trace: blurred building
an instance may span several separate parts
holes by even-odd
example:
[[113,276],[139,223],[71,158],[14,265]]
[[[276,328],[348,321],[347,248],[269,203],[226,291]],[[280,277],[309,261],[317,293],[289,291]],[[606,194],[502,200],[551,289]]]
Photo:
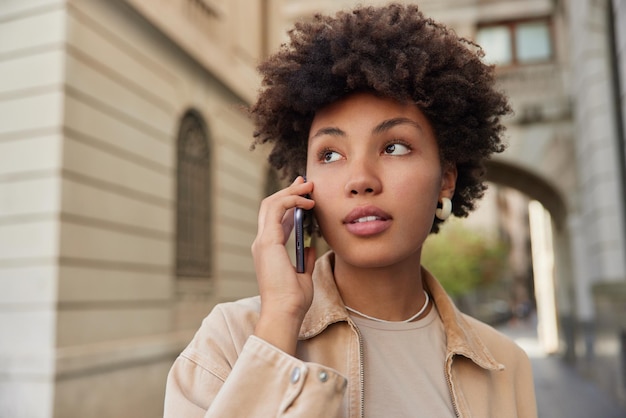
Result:
[[[352,1],[256,0],[8,0],[0,1],[0,417],[160,417],[166,372],[213,304],[257,293],[249,247],[255,235],[258,203],[274,181],[261,149],[250,153],[252,127],[243,108],[253,102],[260,83],[254,65],[285,39],[285,31],[294,20],[356,3]],[[626,0],[425,0],[418,2],[424,12],[485,46],[486,59],[496,64],[499,84],[509,94],[516,113],[508,122],[509,151],[490,162],[489,181],[517,189],[544,207],[533,211],[545,249],[533,276],[553,285],[554,314],[541,319],[558,327],[562,348],[568,357],[599,358],[594,331],[603,330],[602,382],[619,398],[624,396],[624,377],[620,367],[618,331],[626,328],[625,246],[624,140],[626,76]],[[577,335],[586,336],[586,351],[576,350]]]

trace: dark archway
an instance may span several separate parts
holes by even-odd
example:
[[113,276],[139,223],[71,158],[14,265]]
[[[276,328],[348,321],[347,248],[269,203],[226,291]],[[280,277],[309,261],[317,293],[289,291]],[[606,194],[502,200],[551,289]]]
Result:
[[503,162],[491,160],[487,164],[486,180],[493,183],[499,184],[513,188],[540,202],[550,213],[556,228],[560,231],[565,227],[565,221],[567,214],[567,207],[564,200],[558,190],[542,178],[535,174],[518,166]]
[[[538,309],[538,327],[547,329],[553,326],[557,333],[564,337],[566,358],[572,358],[574,347],[574,330],[571,324],[574,317],[575,293],[572,271],[571,245],[567,219],[568,215],[568,208],[561,192],[541,176],[519,166],[505,161],[488,161],[486,180],[493,183],[513,188],[523,193],[531,199],[539,202],[548,213],[553,226],[543,226],[548,237],[551,233],[546,230],[551,229],[553,234],[547,242],[538,242],[540,250],[533,253],[534,288],[544,287],[543,300],[550,299],[554,302],[544,302],[544,309]],[[552,303],[556,312],[550,312]]]

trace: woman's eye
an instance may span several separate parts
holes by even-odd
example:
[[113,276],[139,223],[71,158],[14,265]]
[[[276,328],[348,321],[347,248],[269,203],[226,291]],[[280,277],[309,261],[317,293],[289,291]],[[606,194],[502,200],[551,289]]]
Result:
[[338,153],[334,151],[324,151],[321,156],[321,158],[322,162],[327,163],[333,162],[338,160],[341,159],[341,155]]
[[388,155],[404,155],[409,153],[411,149],[407,146],[400,143],[393,143],[388,145],[384,148],[384,153]]

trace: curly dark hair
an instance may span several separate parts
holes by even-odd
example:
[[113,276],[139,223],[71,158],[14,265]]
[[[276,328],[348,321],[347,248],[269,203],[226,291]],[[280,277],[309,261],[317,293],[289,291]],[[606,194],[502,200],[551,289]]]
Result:
[[[506,97],[494,88],[493,67],[480,61],[484,54],[478,45],[459,37],[451,30],[424,16],[415,5],[390,4],[384,7],[360,7],[350,11],[339,12],[334,16],[315,15],[312,21],[297,23],[289,33],[290,41],[258,67],[264,79],[257,102],[249,110],[256,127],[254,145],[269,142],[274,144],[269,157],[270,164],[289,178],[303,173],[306,166],[307,143],[310,126],[317,110],[353,92],[365,91],[405,103],[415,103],[431,123],[438,143],[442,163],[457,165],[458,175],[453,203],[453,215],[461,217],[467,216],[484,192],[484,161],[493,153],[505,150],[501,138],[504,128],[499,119],[511,111]],[[431,232],[437,232],[440,220],[436,219]]]

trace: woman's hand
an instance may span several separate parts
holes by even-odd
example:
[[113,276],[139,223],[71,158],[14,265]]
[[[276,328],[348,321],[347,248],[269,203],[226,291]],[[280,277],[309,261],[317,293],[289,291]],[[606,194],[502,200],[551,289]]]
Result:
[[304,317],[312,302],[313,294],[312,275],[315,259],[314,249],[305,249],[306,271],[301,274],[296,273],[285,245],[293,228],[293,213],[296,206],[307,210],[312,209],[315,202],[302,196],[312,193],[314,183],[305,183],[303,177],[298,177],[290,186],[264,199],[259,210],[257,235],[252,245],[252,251],[261,299],[261,314],[255,330],[256,335],[289,354],[295,354],[298,333]]

